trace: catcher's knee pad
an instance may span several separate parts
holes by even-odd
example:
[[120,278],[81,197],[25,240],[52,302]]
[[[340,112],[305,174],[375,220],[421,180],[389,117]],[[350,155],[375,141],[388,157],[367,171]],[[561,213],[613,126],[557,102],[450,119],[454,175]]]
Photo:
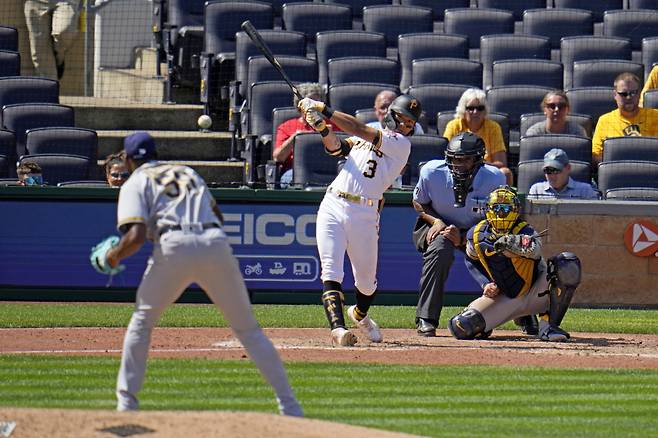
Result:
[[458,339],[469,340],[474,338],[481,333],[483,333],[486,327],[486,323],[482,315],[477,309],[468,308],[452,318],[448,323],[448,329],[454,337]]
[[550,303],[549,306],[549,323],[559,326],[569,306],[574,293],[581,280],[581,264],[579,258],[574,254],[570,252],[563,252],[547,260],[548,270],[549,292]]

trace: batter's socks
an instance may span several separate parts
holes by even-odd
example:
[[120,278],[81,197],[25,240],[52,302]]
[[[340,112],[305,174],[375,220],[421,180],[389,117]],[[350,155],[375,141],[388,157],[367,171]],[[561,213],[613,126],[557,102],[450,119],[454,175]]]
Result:
[[343,309],[344,297],[340,283],[333,281],[325,281],[323,284],[323,288],[322,301],[326,316],[330,324],[332,330],[339,327],[345,328],[345,323]]
[[361,320],[365,318],[374,299],[377,292],[374,292],[370,295],[366,295],[362,293],[356,288],[356,302],[357,302],[355,310],[355,315],[357,320]]

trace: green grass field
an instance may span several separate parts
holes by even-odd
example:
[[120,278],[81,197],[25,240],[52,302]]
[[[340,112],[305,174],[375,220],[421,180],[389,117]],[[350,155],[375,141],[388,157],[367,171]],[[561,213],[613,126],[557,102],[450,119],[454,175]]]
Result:
[[[470,367],[308,363],[288,362],[287,367],[291,380],[308,417],[428,436],[489,437],[529,436],[638,437],[658,436],[658,371],[623,369],[562,369],[479,366]],[[273,395],[250,361],[184,360],[151,358],[141,399],[143,410],[242,410],[276,412]],[[28,407],[110,409],[114,407],[113,391],[119,359],[115,357],[84,357],[0,355],[0,407]],[[126,326],[132,309],[130,304],[54,304],[0,303],[0,327],[43,327]],[[570,331],[657,334],[658,311],[572,309],[562,325]],[[326,323],[320,306],[272,306],[255,306],[257,317],[264,327],[324,327]],[[175,305],[166,312],[160,325],[172,327],[225,326],[225,322],[211,305]],[[412,307],[374,307],[372,314],[384,328],[412,328],[414,311]],[[457,312],[458,308],[445,308],[441,322],[443,328],[447,318]]]

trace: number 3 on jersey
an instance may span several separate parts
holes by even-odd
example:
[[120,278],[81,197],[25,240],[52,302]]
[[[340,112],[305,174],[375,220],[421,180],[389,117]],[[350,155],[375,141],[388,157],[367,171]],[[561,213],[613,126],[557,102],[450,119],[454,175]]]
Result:
[[363,172],[363,175],[368,178],[374,178],[376,172],[377,166],[377,161],[375,160],[369,160],[365,163],[369,166],[365,172]]

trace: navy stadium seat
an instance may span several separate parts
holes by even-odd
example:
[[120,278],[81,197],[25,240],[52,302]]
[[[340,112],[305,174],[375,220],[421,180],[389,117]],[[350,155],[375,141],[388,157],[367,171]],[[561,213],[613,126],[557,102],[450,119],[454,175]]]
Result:
[[602,162],[626,160],[634,160],[658,162],[658,138],[654,137],[611,137],[603,141],[603,157]]
[[570,160],[574,160],[587,162],[591,162],[592,148],[590,138],[571,135],[549,134],[544,135],[525,137],[520,137],[519,148],[519,161],[537,160],[543,159],[546,152],[554,148],[559,148],[565,151]]
[[602,22],[604,12],[610,10],[619,10],[623,9],[623,0],[598,0],[594,1],[588,0],[553,0],[554,4],[554,8],[566,8],[590,10],[593,14],[593,18],[595,22]]
[[608,189],[621,188],[629,188],[633,187],[640,188],[647,187],[654,188],[658,188],[658,162],[625,160],[623,161],[610,161],[600,163],[598,167],[598,187],[602,193],[606,193]]
[[592,12],[588,10],[574,9],[531,9],[525,11],[523,15],[523,34],[547,36],[550,40],[552,49],[559,49],[561,38],[569,36],[586,35],[593,35],[593,31],[594,25]]
[[484,35],[499,34],[514,34],[514,17],[513,12],[493,9],[455,8],[445,10],[444,28],[446,33],[453,34],[459,34],[467,36],[469,41],[469,48],[476,49],[480,47],[480,37]]
[[[277,59],[290,79],[293,83],[308,82],[317,82],[318,78],[317,65],[315,60],[300,56],[278,55]],[[281,81],[281,75],[264,56],[253,56],[249,58],[248,66],[247,87],[256,82],[277,81]]]
[[59,82],[55,80],[35,77],[5,77],[0,79],[0,109],[5,105],[40,102],[45,103],[59,103]]
[[566,91],[566,94],[570,102],[572,112],[579,114],[586,114],[592,117],[595,125],[601,115],[616,109],[616,105],[614,100],[612,83],[609,87],[589,87],[573,88]]
[[295,136],[293,154],[294,154],[293,167],[293,174],[292,185],[297,187],[320,186],[326,186],[331,183],[338,173],[338,158],[331,156],[324,151],[320,134],[314,133],[302,133]]
[[463,92],[472,87],[469,86],[449,84],[427,84],[409,87],[409,93],[415,97],[420,101],[423,111],[427,116],[429,128],[428,133],[436,132],[436,116],[438,112],[454,110]]
[[411,150],[408,160],[408,164],[403,176],[403,185],[409,185],[414,186],[418,181],[421,164],[431,160],[440,159],[444,159],[446,149],[448,144],[448,140],[439,135],[422,134],[409,137],[411,144]]
[[574,62],[573,67],[573,80],[572,87],[575,88],[581,87],[610,86],[614,83],[614,79],[621,73],[628,72],[635,74],[642,81],[644,70],[643,64],[622,60],[607,60],[587,60]]
[[605,11],[603,19],[603,35],[630,38],[633,51],[639,51],[642,49],[642,39],[646,37],[651,37],[656,36],[658,25],[658,11],[654,10],[615,10],[611,11]]
[[88,157],[71,154],[41,154],[37,155],[27,155],[19,158],[19,163],[34,162],[41,166],[44,183],[50,185],[56,185],[61,182],[75,180],[84,180],[89,178],[92,162]]
[[482,88],[482,63],[466,59],[452,58],[422,58],[413,60],[412,65],[412,85],[419,85],[431,83],[435,83],[438,77],[444,83],[450,83],[464,85],[468,85],[479,88]]
[[383,33],[386,38],[386,43],[388,47],[396,47],[398,42],[399,35],[416,32],[433,32],[433,17],[432,10],[428,8],[396,5],[366,6],[363,11],[363,20],[364,30],[369,31]]
[[492,77],[492,87],[511,85],[533,85],[558,89],[562,89],[563,73],[563,65],[559,62],[540,59],[516,59],[512,60],[502,60],[493,62]]
[[493,62],[514,59],[538,59],[551,60],[550,40],[546,37],[530,35],[504,34],[502,35],[485,35],[481,37],[479,55],[480,61],[483,65],[483,85],[485,89],[491,87],[493,71]]
[[[372,107],[378,93],[386,89],[391,90],[397,94],[401,93],[398,87],[387,84],[369,83],[345,83],[341,84],[336,84],[329,87],[328,98],[329,103],[332,108],[348,114],[354,115],[357,109]],[[424,104],[421,99],[421,106]]]
[[96,162],[98,153],[98,137],[96,131],[89,129],[70,127],[43,127],[30,129],[26,133],[26,153],[31,155],[49,153],[62,153],[80,155],[88,157],[92,162]]
[[365,82],[371,82],[388,84],[396,86],[399,84],[399,67],[397,61],[386,58],[361,56],[347,56],[349,57],[333,58],[328,61],[328,86],[340,83]]
[[476,0],[477,8],[490,8],[510,11],[513,13],[515,21],[522,21],[523,12],[528,9],[545,8],[546,6],[546,0],[525,0],[521,1],[515,0]]
[[5,50],[0,50],[0,77],[13,76],[20,76],[20,55],[18,52]]
[[9,173],[9,169],[10,157],[16,157],[16,142],[15,135],[12,131],[6,130],[0,130],[0,177],[4,178],[8,177]]
[[590,36],[574,36],[562,38],[560,46],[560,59],[563,64],[564,70],[564,89],[573,88],[573,65],[575,61],[612,59],[625,60],[630,61],[632,58],[632,49],[630,39],[618,37]]
[[0,25],[0,50],[7,50],[17,52],[19,48],[18,45],[18,32],[16,28],[8,26],[4,26]]

